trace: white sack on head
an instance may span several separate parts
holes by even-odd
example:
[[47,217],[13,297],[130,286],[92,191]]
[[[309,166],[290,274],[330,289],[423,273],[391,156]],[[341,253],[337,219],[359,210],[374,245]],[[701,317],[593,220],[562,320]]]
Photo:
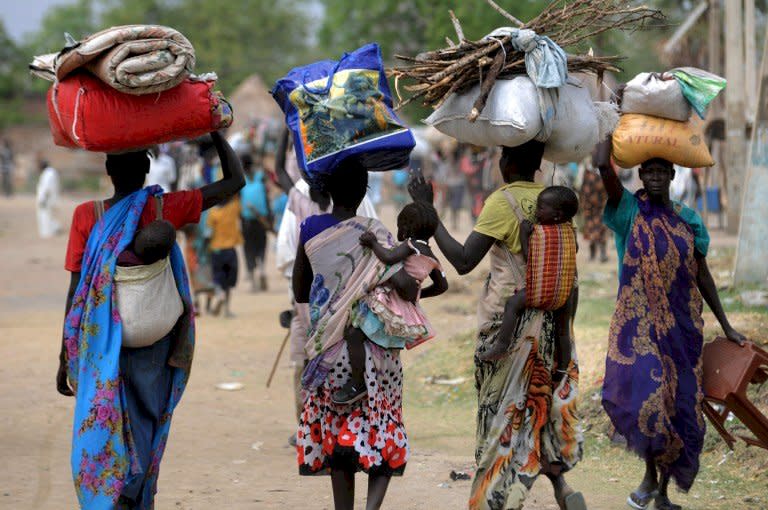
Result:
[[692,112],[690,104],[685,98],[678,82],[673,76],[666,77],[657,73],[640,73],[626,84],[623,96],[621,109],[622,113],[631,113],[649,115],[684,122],[690,118]]
[[456,139],[460,142],[481,146],[518,146],[531,140],[537,136],[543,125],[539,108],[538,93],[534,84],[527,76],[519,76],[508,80],[499,80],[495,83],[484,108],[475,122],[470,122],[467,118],[480,91],[479,85],[473,87],[464,93],[452,95],[434,112],[424,122],[434,127],[443,133]]
[[615,129],[619,122],[620,116],[617,105],[609,102],[595,102],[594,104],[598,122],[598,143],[599,143],[607,139]]
[[570,80],[566,85],[558,89],[557,102],[554,106],[555,112],[552,124],[552,131],[545,143],[543,158],[554,163],[579,162],[591,153],[598,141],[599,133],[599,124],[597,114],[589,90],[576,80]]

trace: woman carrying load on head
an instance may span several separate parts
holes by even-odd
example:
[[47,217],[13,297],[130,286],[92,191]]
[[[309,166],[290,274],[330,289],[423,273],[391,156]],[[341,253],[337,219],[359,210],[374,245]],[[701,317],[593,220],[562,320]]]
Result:
[[[128,344],[127,327],[117,308],[116,265],[134,265],[136,249],[131,247],[136,232],[161,217],[176,229],[198,221],[203,211],[234,195],[245,183],[238,159],[224,139],[216,132],[211,134],[222,162],[223,179],[197,190],[166,193],[158,186],[143,187],[150,163],[146,150],[106,156],[106,168],[115,189],[113,197],[103,201],[83,203],[75,209],[69,238],[65,267],[71,274],[56,384],[59,394],[76,397],[71,461],[75,486],[80,506],[89,510],[153,509],[160,463],[168,436],[172,414],[182,395],[189,376],[194,346],[194,323],[191,296],[181,252],[175,243],[168,261],[162,259],[159,264],[169,264],[173,274],[169,296],[180,302],[180,315],[159,326],[172,328],[161,338],[147,338],[141,346]],[[159,317],[137,317],[145,325]],[[141,270],[153,267],[139,263]]]
[[[471,491],[469,508],[473,510],[521,510],[528,491],[540,474],[547,476],[553,484],[558,505],[563,510],[585,510],[583,497],[568,486],[563,475],[581,459],[582,439],[577,427],[576,406],[578,370],[574,349],[567,366],[557,367],[554,361],[556,331],[552,312],[530,309],[523,313],[508,356],[498,361],[486,362],[479,357],[498,335],[507,298],[525,287],[526,266],[519,237],[521,221],[533,221],[536,199],[545,186],[533,182],[540,167],[544,145],[534,140],[515,148],[503,147],[500,168],[505,184],[488,197],[472,232],[463,245],[454,239],[441,223],[435,236],[442,253],[461,275],[469,273],[490,253],[491,269],[478,309],[479,327],[477,351],[475,355],[478,413],[475,457],[478,467]],[[432,187],[419,176],[411,180],[410,191],[414,200],[433,201]]]
[[607,196],[603,184],[599,175],[593,171],[594,163],[591,157],[584,163],[586,167],[584,172],[580,190],[579,203],[583,216],[582,234],[589,245],[589,261],[594,261],[598,255],[601,263],[607,262],[606,243],[607,230],[602,219],[602,213]]
[[292,278],[296,303],[308,303],[311,324],[305,348],[309,361],[303,373],[302,382],[305,389],[304,404],[297,435],[297,450],[300,475],[311,475],[330,471],[336,509],[352,509],[354,505],[354,478],[357,471],[363,470],[369,475],[367,509],[372,510],[381,507],[391,476],[403,474],[408,455],[408,444],[402,417],[402,370],[398,349],[384,349],[371,342],[365,342],[365,382],[368,396],[361,401],[348,405],[334,404],[331,395],[344,386],[350,376],[351,368],[346,339],[353,337],[361,339],[362,331],[350,326],[359,300],[371,289],[384,282],[389,283],[406,300],[415,301],[419,285],[399,265],[385,266],[372,252],[362,247],[358,238],[367,230],[375,233],[379,242],[388,247],[394,246],[392,236],[378,220],[355,215],[367,191],[367,171],[350,158],[337,166],[322,184],[334,201],[331,213],[310,216],[302,223]]
[[724,312],[706,260],[709,236],[700,216],[693,210],[670,199],[670,185],[675,173],[672,162],[661,159],[651,159],[642,163],[638,174],[644,186],[633,195],[624,188],[610,164],[611,140],[599,145],[597,163],[608,197],[604,218],[605,224],[614,231],[619,263],[619,288],[616,307],[610,328],[602,402],[618,434],[626,439],[628,448],[642,457],[647,465],[641,485],[628,497],[628,504],[635,509],[646,509],[652,500],[658,510],[680,509],[668,499],[668,483],[672,477],[682,491],[689,491],[698,472],[705,428],[702,410],[702,352],[703,342],[702,297],[707,303],[730,340],[743,345],[745,338],[731,326]]

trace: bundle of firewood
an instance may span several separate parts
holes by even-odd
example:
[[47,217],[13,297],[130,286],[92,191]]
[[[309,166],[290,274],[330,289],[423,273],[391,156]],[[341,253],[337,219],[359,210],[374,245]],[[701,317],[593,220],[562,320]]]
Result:
[[[481,83],[480,92],[469,119],[474,120],[482,111],[496,79],[526,73],[525,54],[512,48],[509,35],[472,41],[465,39],[460,22],[451,11],[451,16],[458,40],[458,45],[446,38],[449,47],[423,53],[413,57],[396,54],[396,58],[407,63],[389,70],[395,81],[395,87],[400,103],[400,108],[418,99],[425,105],[436,109],[452,94],[462,92]],[[486,0],[488,4],[518,28],[533,30],[536,34],[549,37],[562,48],[574,47],[592,37],[613,29],[632,30],[643,28],[650,22],[664,19],[661,12],[644,6],[636,7],[627,6],[625,0],[555,0],[535,19],[524,23],[505,11],[492,0]],[[567,54],[568,72],[591,72],[601,77],[604,72],[619,70],[616,66],[621,57],[613,56],[595,57],[590,50],[583,54]],[[402,87],[410,96],[404,99],[401,94],[400,80],[412,82]]]

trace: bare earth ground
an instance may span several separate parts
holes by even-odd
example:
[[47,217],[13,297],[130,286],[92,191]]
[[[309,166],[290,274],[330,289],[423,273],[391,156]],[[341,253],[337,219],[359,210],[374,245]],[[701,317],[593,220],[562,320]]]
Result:
[[[287,285],[272,268],[270,260],[270,291],[251,295],[243,282],[233,297],[234,320],[204,316],[198,322],[197,349],[190,383],[175,416],[159,482],[157,509],[333,508],[328,477],[298,477],[294,452],[285,441],[295,429],[288,360],[285,354],[270,390],[264,384],[284,332],[277,323],[277,314],[288,306]],[[66,235],[46,242],[37,238],[32,197],[20,196],[0,202],[0,457],[0,509],[71,509],[77,506],[70,475],[69,456],[73,402],[55,393],[54,378],[68,275],[63,269]],[[384,508],[413,509],[465,509],[470,482],[449,480],[451,470],[472,471],[474,408],[470,357],[477,291],[482,277],[479,272],[461,279],[449,271],[452,292],[424,305],[441,337],[414,352],[406,352],[405,413],[413,453],[404,477],[393,480]],[[617,448],[608,446],[599,417],[587,422],[585,460],[567,477],[574,487],[584,492],[591,510],[622,509],[628,492],[640,478],[640,463]],[[768,455],[756,453],[757,460],[734,474],[720,473],[716,464],[726,450],[722,447],[707,458],[701,480],[688,496],[672,495],[688,509],[739,508],[767,508],[768,486],[764,473]],[[615,263],[604,266],[581,266],[587,298],[582,297],[584,324],[576,330],[583,369],[583,398],[589,404],[602,373],[607,328],[604,307],[590,305],[591,296],[608,301],[615,291]],[[534,487],[525,509],[556,510],[548,483],[541,479]],[[465,377],[466,381],[444,386],[424,383],[425,376]],[[243,382],[242,391],[226,392],[214,388],[218,382]],[[68,197],[61,208],[67,224],[76,200]],[[359,475],[358,502],[363,503],[365,478]],[[386,208],[385,223],[394,225],[392,208]],[[587,404],[587,414],[600,415],[593,405]],[[766,326],[762,315],[753,326]]]

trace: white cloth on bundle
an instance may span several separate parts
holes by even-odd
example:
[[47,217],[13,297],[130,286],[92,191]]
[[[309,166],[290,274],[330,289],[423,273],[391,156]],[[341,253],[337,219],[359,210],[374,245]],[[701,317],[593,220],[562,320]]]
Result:
[[36,202],[38,231],[41,238],[49,238],[61,233],[61,225],[56,216],[57,207],[60,193],[60,185],[58,173],[54,168],[48,166],[41,174],[37,185]]
[[160,185],[166,193],[173,191],[172,186],[177,177],[176,164],[173,158],[167,154],[163,153],[159,153],[156,157],[150,158],[150,167],[146,179],[145,185]]
[[[302,222],[309,216],[330,212],[331,207],[326,211],[321,211],[318,205],[310,198],[309,185],[305,180],[300,179],[294,183],[294,187],[289,194],[289,200],[284,213],[277,236],[276,247],[276,266],[288,280],[292,277],[293,265],[299,240],[299,231]],[[376,211],[370,199],[367,194],[358,209],[357,215],[374,219],[378,219]]]
[[683,167],[678,165],[674,165],[675,172],[675,176],[671,183],[670,190],[670,194],[673,199],[686,205],[691,208],[695,208],[696,196],[696,186],[692,168]]

